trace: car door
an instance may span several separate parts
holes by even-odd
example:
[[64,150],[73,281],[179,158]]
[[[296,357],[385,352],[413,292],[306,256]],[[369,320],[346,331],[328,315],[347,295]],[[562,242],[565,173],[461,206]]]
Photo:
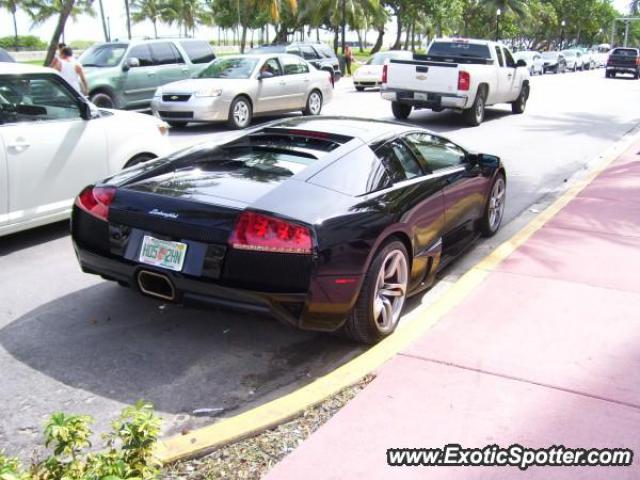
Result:
[[537,53],[533,55],[534,69],[535,72],[542,72],[543,70],[543,63],[541,55]]
[[99,119],[85,120],[81,118],[80,99],[77,93],[57,75],[49,74],[16,77],[0,77],[0,88],[12,92],[9,96],[9,107],[3,110],[14,113],[2,113],[5,117],[0,127],[6,155],[6,177],[9,185],[6,203],[8,225],[62,219],[69,210],[74,198],[83,187],[107,176],[108,168],[106,137]]
[[282,69],[277,57],[273,57],[266,60],[260,68],[258,74],[258,82],[255,111],[258,112],[267,112],[285,110],[289,108],[289,102],[287,84],[283,75]]
[[6,152],[3,139],[2,130],[2,114],[0,111],[0,232],[3,226],[8,223],[8,178],[6,164]]
[[[125,78],[123,84],[124,88],[123,95],[126,100],[128,106],[139,107],[143,106],[150,101],[158,85],[157,74],[157,68],[154,63],[148,44],[139,44],[131,48],[127,54],[124,65],[127,70],[124,73]],[[139,65],[131,65],[132,60]]]
[[506,66],[503,51],[500,46],[496,45],[495,47],[495,51],[498,63],[497,86],[492,93],[490,88],[489,97],[486,103],[491,104],[500,103],[506,101],[507,93],[506,93],[510,88],[509,70]]
[[401,212],[400,221],[410,227],[414,249],[414,264],[412,268],[412,283],[419,283],[430,270],[436,270],[441,248],[441,240],[445,218],[445,210],[443,189],[445,185],[443,178],[426,170],[421,161],[401,138],[396,138],[385,143],[374,150],[388,171],[394,185],[390,193],[384,195],[384,203],[388,205],[389,210]]
[[[154,42],[149,44],[153,60],[156,67],[155,82],[154,89],[168,83],[182,80],[190,78],[190,69],[182,55],[172,42]],[[148,97],[151,100],[153,93]]]
[[505,67],[507,72],[506,76],[507,80],[505,92],[506,97],[504,101],[507,102],[511,102],[518,98],[521,88],[522,82],[522,78],[526,69],[522,68],[517,68],[516,63],[511,53],[507,48],[503,48],[505,61]]
[[315,68],[320,69],[321,67],[321,58],[319,54],[309,45],[301,45],[300,49],[302,56],[302,58],[314,66]]
[[278,57],[283,71],[283,80],[285,83],[284,87],[287,93],[283,100],[283,104],[287,104],[286,109],[303,109],[306,103],[306,91],[310,83],[309,67],[303,60],[296,56],[292,55],[282,55]]
[[488,179],[482,176],[480,170],[471,166],[467,161],[466,151],[444,138],[429,134],[420,132],[408,134],[404,139],[420,157],[431,173],[435,174],[445,182],[444,191],[444,198],[445,218],[443,231],[446,236],[463,229],[471,233],[474,222],[484,214],[486,192],[488,187]]

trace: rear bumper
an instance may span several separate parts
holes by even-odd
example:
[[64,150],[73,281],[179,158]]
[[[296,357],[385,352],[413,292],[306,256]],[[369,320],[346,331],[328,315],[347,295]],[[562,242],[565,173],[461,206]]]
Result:
[[606,72],[627,73],[634,74],[638,72],[639,68],[638,66],[618,66],[612,65],[614,66],[606,65]]
[[[159,235],[154,232],[127,227],[121,228],[96,219],[74,208],[72,219],[72,233],[75,252],[82,270],[86,273],[99,275],[108,280],[118,281],[142,293],[138,283],[138,275],[142,271],[160,274],[170,282],[175,292],[175,301],[179,303],[203,303],[271,314],[281,322],[300,329],[320,331],[334,331],[342,326],[356,301],[362,279],[361,275],[350,275],[347,283],[341,275],[315,275],[315,268],[304,269],[309,264],[282,254],[240,253],[222,246],[204,243],[169,234]],[[139,262],[142,234],[188,243],[187,257],[181,273],[147,265]]]
[[[448,93],[434,92],[416,92],[408,90],[388,89],[383,87],[381,94],[382,98],[388,100],[410,105],[419,108],[425,108],[438,109],[443,108],[464,109],[469,107],[470,99],[467,95],[460,95]],[[422,99],[416,99],[421,95],[426,95],[426,100]]]

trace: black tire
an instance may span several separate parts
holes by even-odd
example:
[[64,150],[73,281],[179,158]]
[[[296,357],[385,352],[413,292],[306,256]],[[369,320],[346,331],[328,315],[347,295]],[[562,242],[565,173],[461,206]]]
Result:
[[[392,237],[379,248],[366,274],[356,303],[341,331],[347,337],[361,343],[372,344],[376,343],[390,335],[394,332],[397,326],[397,321],[392,321],[388,328],[383,328],[375,317],[374,308],[374,301],[378,293],[378,280],[385,261],[392,252],[400,252],[404,257],[408,272],[410,272],[409,258],[404,243],[397,239]],[[402,304],[406,298],[406,288],[402,300]]]
[[90,101],[99,108],[116,109],[117,105],[115,100],[109,93],[99,91],[94,93],[90,97]]
[[167,122],[171,127],[176,128],[183,128],[187,126],[188,122],[182,121],[169,121]]
[[247,127],[251,124],[252,116],[252,105],[248,98],[244,96],[238,96],[233,101],[230,106],[228,122],[229,127],[233,129],[242,129]]
[[524,113],[529,94],[529,86],[524,84],[517,99],[511,103],[512,114],[520,114]]
[[412,105],[403,104],[398,102],[392,102],[392,112],[395,118],[400,120],[404,120],[408,118],[412,110]]
[[132,166],[149,161],[150,160],[157,158],[155,155],[147,153],[143,153],[137,155],[133,157],[125,164],[124,168],[132,167]]
[[608,71],[606,71],[605,74],[605,78],[611,78],[611,73]]
[[322,108],[323,104],[323,100],[321,92],[317,90],[312,90],[309,94],[306,104],[305,108],[303,111],[303,115],[308,116],[315,116],[320,115]]
[[[504,212],[504,207],[506,196],[506,181],[503,174],[499,173],[495,177],[491,185],[484,212],[480,222],[480,232],[485,237],[491,237],[499,230],[502,220]],[[492,222],[491,212],[492,204],[492,198],[497,182],[502,182],[503,191],[501,209],[497,222]]]
[[365,90],[365,87],[359,86],[357,86],[355,87],[356,91],[361,92]]
[[485,90],[480,90],[477,94],[473,104],[471,108],[464,110],[462,114],[464,122],[470,126],[479,126],[484,119],[485,111]]

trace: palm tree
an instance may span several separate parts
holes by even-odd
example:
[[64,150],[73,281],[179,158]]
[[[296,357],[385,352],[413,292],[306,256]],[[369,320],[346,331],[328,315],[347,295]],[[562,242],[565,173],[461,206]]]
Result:
[[523,18],[527,16],[529,12],[526,0],[484,0],[483,3],[485,7],[490,8],[495,12],[499,8],[503,14],[511,12],[518,17]]
[[16,15],[18,8],[22,6],[22,0],[0,0],[0,9],[8,10],[11,14],[13,19],[15,42],[15,47],[17,51],[19,44],[18,31],[17,26]]
[[134,23],[139,23],[147,20],[151,21],[153,25],[155,38],[158,38],[157,25],[157,21],[162,18],[162,15],[164,7],[158,0],[133,0],[131,4],[132,10],[133,10],[132,19]]
[[189,31],[194,32],[196,25],[208,15],[201,1],[199,0],[170,0],[161,10],[161,19],[170,24],[176,23],[181,31],[183,27],[185,35],[188,35]]

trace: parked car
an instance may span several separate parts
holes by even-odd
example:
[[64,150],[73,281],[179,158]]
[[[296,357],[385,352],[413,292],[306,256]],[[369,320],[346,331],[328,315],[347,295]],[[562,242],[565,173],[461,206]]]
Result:
[[392,51],[378,52],[368,59],[367,62],[356,70],[353,76],[353,81],[356,91],[363,91],[368,87],[379,87],[382,82],[383,65],[391,59],[404,59],[411,60],[413,55],[411,51],[401,50],[390,50]]
[[609,55],[606,66],[606,78],[614,78],[619,74],[632,74],[635,79],[640,78],[640,51],[635,48],[614,48]]
[[0,48],[0,62],[2,62],[15,63],[15,59],[5,50],[2,48]]
[[323,43],[292,43],[290,44],[268,45],[261,46],[253,49],[248,53],[253,54],[278,53],[287,53],[299,56],[307,61],[319,70],[325,70],[331,74],[333,82],[339,81],[342,76],[342,72],[340,67],[340,63],[334,51]]
[[566,66],[567,70],[572,71],[583,70],[584,67],[583,62],[582,54],[579,50],[573,49],[567,49],[561,51],[566,61]]
[[298,56],[287,54],[264,54],[228,56],[214,60],[196,78],[168,84],[156,90],[152,103],[152,113],[175,127],[184,127],[189,122],[207,122],[226,121],[233,128],[244,128],[249,126],[253,117],[301,110],[306,115],[319,115],[324,104],[332,100],[333,86],[330,73],[316,69]]
[[490,237],[499,229],[505,206],[506,173],[499,157],[469,152],[438,134],[412,126],[377,121],[326,117],[296,117],[262,127],[222,145],[205,144],[118,174],[83,190],[76,200],[73,213],[73,243],[82,269],[165,301],[204,301],[269,312],[286,324],[308,330],[341,331],[359,342],[374,343],[391,334],[397,326],[406,297],[432,286],[437,272],[468,247],[479,233]]
[[544,73],[551,72],[558,74],[559,73],[565,73],[567,69],[567,63],[566,59],[562,53],[557,51],[551,51],[547,52],[543,52],[542,57],[544,64]]
[[68,218],[73,200],[78,190],[100,178],[116,173],[126,166],[134,165],[168,153],[167,125],[150,116],[136,113],[99,109],[88,102],[53,69],[15,63],[3,65],[0,71],[0,193],[0,236]]
[[84,66],[89,86],[89,97],[94,104],[103,108],[138,109],[148,108],[155,91],[159,86],[175,81],[189,78],[198,73],[216,57],[208,42],[194,39],[163,39],[161,40],[149,40],[102,43],[91,47],[80,56],[79,60]]
[[521,51],[513,54],[515,61],[522,60],[526,63],[528,69],[531,77],[537,74],[543,75],[544,71],[544,62],[541,53],[536,51]]
[[579,49],[582,55],[583,70],[588,70],[596,68],[596,60],[595,51],[584,47]]
[[415,55],[413,60],[392,60],[384,66],[381,93],[383,98],[392,102],[392,112],[397,119],[406,119],[413,109],[427,108],[437,112],[449,108],[462,112],[464,121],[471,126],[479,125],[483,121],[486,106],[501,103],[511,103],[513,113],[523,113],[530,93],[529,74],[526,64],[523,60],[516,61],[508,48],[498,43],[484,40],[454,39],[437,39],[432,42],[426,55]]

